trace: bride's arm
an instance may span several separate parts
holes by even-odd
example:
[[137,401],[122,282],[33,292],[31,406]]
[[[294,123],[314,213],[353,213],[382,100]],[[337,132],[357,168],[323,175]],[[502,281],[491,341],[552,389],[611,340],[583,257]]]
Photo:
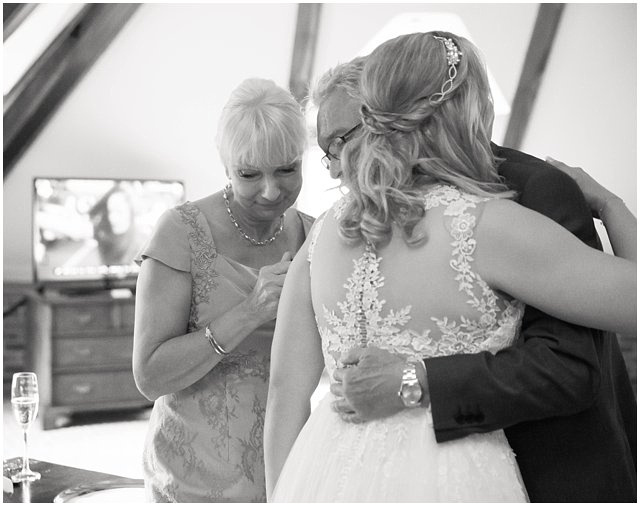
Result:
[[310,398],[317,385],[324,366],[320,338],[311,301],[309,263],[307,259],[307,240],[294,259],[287,274],[280,299],[272,348],[270,380],[265,422],[264,440],[267,498],[271,497],[284,463],[300,431],[304,425],[310,413]]
[[477,228],[476,268],[488,284],[558,318],[581,325],[624,333],[635,332],[637,323],[636,308],[636,266],[634,262],[600,252],[587,246],[559,225],[542,215],[527,209],[511,201],[501,200],[487,203]]
[[548,157],[547,161],[573,178],[581,189],[593,213],[602,220],[615,255],[635,262],[637,257],[637,219],[626,206],[622,199],[602,186],[580,167],[572,167]]
[[636,218],[626,206],[622,199],[614,195],[613,197],[607,200],[599,210],[599,215],[607,231],[613,251],[616,256],[637,262],[637,222]]

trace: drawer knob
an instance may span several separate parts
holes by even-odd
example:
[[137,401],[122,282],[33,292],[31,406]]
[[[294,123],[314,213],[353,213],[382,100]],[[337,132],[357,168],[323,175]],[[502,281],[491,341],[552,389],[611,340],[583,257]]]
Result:
[[73,390],[78,393],[82,395],[85,395],[91,392],[91,385],[87,384],[75,384],[77,385],[73,385]]
[[86,357],[90,355],[91,353],[91,349],[89,348],[80,348],[75,350],[76,354],[80,356]]

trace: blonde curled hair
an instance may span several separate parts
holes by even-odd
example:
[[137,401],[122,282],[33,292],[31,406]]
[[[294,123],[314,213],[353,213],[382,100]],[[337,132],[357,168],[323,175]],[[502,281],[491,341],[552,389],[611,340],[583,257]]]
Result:
[[[424,188],[435,183],[451,184],[463,191],[480,196],[511,198],[515,194],[508,189],[497,172],[495,159],[490,146],[493,117],[493,103],[484,64],[476,48],[468,40],[447,32],[426,32],[401,36],[384,43],[368,56],[362,72],[360,87],[363,104],[361,108],[363,127],[359,136],[347,143],[341,157],[345,185],[351,190],[352,198],[342,214],[339,225],[340,235],[349,243],[368,241],[377,246],[385,245],[390,241],[394,222],[403,232],[405,241],[411,245],[421,244],[427,237],[415,226],[424,216]],[[443,45],[435,36],[450,38],[463,54],[456,66],[457,74],[444,98],[436,102],[429,98],[439,92],[448,75],[449,65]]]

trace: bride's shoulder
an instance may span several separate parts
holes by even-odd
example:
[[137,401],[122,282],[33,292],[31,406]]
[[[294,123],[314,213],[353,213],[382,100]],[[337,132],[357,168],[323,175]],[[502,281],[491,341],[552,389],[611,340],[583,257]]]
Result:
[[520,210],[525,208],[513,200],[506,198],[495,198],[491,199],[487,199],[484,204],[484,214],[488,213],[491,215],[496,215],[499,217],[508,217],[509,214],[514,213],[518,213]]
[[504,246],[508,244],[531,239],[542,230],[541,220],[546,221],[545,217],[509,199],[502,198],[498,199],[492,199],[484,203],[481,215],[476,228],[478,240]]
[[513,200],[506,198],[496,198],[490,199],[483,203],[483,220],[492,224],[505,225],[511,223],[518,223],[530,216],[533,212]]

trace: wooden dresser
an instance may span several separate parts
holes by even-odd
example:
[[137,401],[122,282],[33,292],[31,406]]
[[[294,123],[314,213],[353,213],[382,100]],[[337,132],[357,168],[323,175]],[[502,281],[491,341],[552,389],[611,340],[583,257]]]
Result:
[[25,370],[25,350],[27,338],[27,302],[30,296],[34,293],[31,284],[23,283],[3,283],[3,312],[7,312],[3,318],[3,387],[5,398],[10,395],[10,387],[13,373]]
[[70,415],[78,412],[116,410],[150,406],[152,403],[142,396],[136,388],[132,371],[133,326],[134,318],[134,296],[114,298],[109,290],[80,295],[66,295],[54,292],[34,297],[30,300],[28,310],[28,327],[27,364],[38,374],[40,393],[40,414],[44,430],[67,424]]

